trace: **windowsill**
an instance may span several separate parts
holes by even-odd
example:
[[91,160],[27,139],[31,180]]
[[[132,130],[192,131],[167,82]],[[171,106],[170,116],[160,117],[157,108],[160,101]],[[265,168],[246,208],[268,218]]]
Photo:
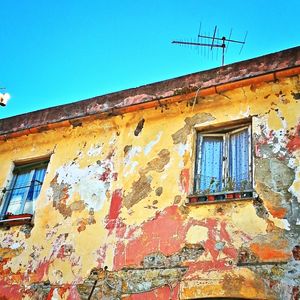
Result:
[[5,219],[1,220],[0,221],[0,226],[9,226],[7,227],[15,226],[19,226],[27,224],[31,224],[33,216],[34,215],[28,214],[22,214],[18,215],[10,215],[5,217]]
[[186,204],[188,205],[209,204],[224,203],[236,201],[252,200],[254,196],[254,191],[252,190],[242,191],[234,191],[219,193],[213,193],[205,195],[199,195],[199,194],[187,196],[188,200]]
[[249,198],[244,198],[228,199],[220,200],[210,201],[206,201],[191,203],[187,202],[186,205],[189,206],[207,205],[214,204],[219,204],[235,202],[245,202],[250,200],[251,202],[253,199],[253,197]]

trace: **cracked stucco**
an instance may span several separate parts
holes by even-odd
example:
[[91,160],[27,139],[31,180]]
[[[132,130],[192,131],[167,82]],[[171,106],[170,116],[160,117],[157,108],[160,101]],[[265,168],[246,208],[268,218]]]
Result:
[[[299,285],[298,276],[299,261],[294,259],[293,250],[299,243],[299,211],[300,161],[298,144],[299,100],[295,96],[299,91],[299,77],[295,76],[273,82],[231,90],[223,94],[200,98],[191,106],[184,102],[173,104],[163,111],[151,109],[115,116],[102,120],[86,120],[77,126],[61,128],[0,142],[1,186],[7,186],[14,161],[52,154],[41,193],[35,204],[36,210],[33,228],[0,228],[0,297],[15,299],[40,297],[40,299],[78,299],[88,297],[94,282],[91,274],[92,270],[98,270],[99,284],[95,289],[94,299],[113,299],[122,295],[128,299],[143,299],[147,296],[160,299],[190,299],[202,297],[242,297],[254,299],[290,299]],[[185,205],[186,197],[192,186],[195,150],[193,146],[195,142],[194,127],[212,126],[244,118],[252,118],[255,187],[258,197],[253,200],[190,206]],[[104,281],[104,266],[110,280],[108,286]],[[109,289],[109,284],[118,288]]]

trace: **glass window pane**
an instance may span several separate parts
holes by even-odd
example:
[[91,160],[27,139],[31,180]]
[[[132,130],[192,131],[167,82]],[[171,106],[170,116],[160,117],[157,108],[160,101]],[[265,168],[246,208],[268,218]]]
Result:
[[230,135],[229,154],[229,175],[231,179],[235,185],[235,189],[238,190],[250,188],[251,184],[249,173],[249,137],[248,130],[247,128],[244,130]]
[[38,196],[40,192],[41,188],[44,178],[46,171],[45,167],[40,169],[36,169],[33,176],[28,194],[25,204],[23,213],[28,213],[32,214],[34,211],[34,204],[35,204],[33,200],[35,200]]
[[222,172],[223,150],[223,136],[204,136],[202,141],[201,156],[200,179],[200,192],[217,192],[221,190],[222,186]]
[[28,195],[26,200],[29,201],[31,201],[37,198],[40,192],[41,188],[44,178],[46,171],[45,167],[41,169],[39,169],[35,170]]
[[12,214],[28,213],[32,214],[34,211],[34,201],[38,196],[40,192],[41,188],[46,172],[46,166],[41,167],[40,165],[35,168],[29,168],[25,169],[26,165],[23,167],[17,166],[12,183],[13,182],[12,186],[8,190],[6,196],[6,205],[7,209],[4,208],[3,214],[11,213]]
[[30,183],[29,181],[30,179],[30,170],[29,172],[17,174],[15,176],[15,183],[12,189],[8,193],[8,198],[9,204],[7,209],[7,213],[17,214],[20,213],[20,210],[23,198]]

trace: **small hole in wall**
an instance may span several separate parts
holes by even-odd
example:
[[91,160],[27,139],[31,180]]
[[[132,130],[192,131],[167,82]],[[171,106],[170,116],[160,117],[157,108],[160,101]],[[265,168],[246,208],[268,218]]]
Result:
[[300,260],[300,246],[298,245],[294,246],[294,247],[292,251],[293,256],[295,260]]

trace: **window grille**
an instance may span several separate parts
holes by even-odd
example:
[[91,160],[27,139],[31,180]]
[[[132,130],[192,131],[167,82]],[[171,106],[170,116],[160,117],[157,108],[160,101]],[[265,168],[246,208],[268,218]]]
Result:
[[36,163],[16,166],[13,172],[13,178],[10,186],[5,192],[5,200],[4,205],[2,211],[2,217],[9,214],[15,215],[28,213],[29,214],[33,214],[34,210],[34,201],[38,196],[40,192],[44,179],[48,162],[49,161]]

